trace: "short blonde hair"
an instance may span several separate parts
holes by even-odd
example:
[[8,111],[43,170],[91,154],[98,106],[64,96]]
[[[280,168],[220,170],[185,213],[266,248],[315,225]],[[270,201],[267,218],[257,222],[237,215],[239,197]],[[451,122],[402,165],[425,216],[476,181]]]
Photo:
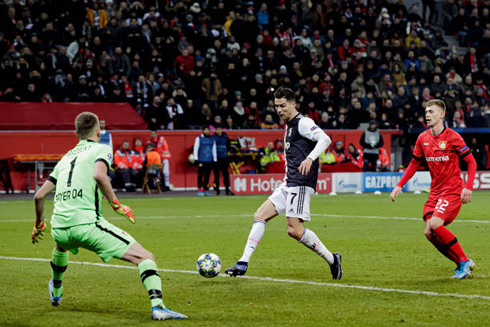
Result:
[[426,106],[427,107],[428,107],[433,105],[438,107],[442,109],[444,113],[446,110],[446,106],[443,100],[438,99],[434,99],[429,101],[428,102]]
[[99,121],[98,117],[94,113],[88,112],[82,112],[76,117],[75,122],[75,126],[77,135],[79,139],[85,139],[93,135],[99,126]]

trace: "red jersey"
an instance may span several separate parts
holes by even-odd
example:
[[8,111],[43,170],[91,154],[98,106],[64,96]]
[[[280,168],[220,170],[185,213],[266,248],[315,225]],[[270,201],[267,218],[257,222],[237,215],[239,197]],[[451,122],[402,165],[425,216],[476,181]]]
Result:
[[455,193],[460,194],[463,187],[463,181],[461,177],[461,172],[459,164],[459,158],[463,158],[472,152],[465,143],[462,137],[456,132],[450,129],[445,128],[442,133],[436,136],[431,135],[430,130],[426,130],[418,136],[413,153],[414,159],[419,161],[426,160],[429,169],[432,181],[430,191],[432,195],[438,195],[444,193]]

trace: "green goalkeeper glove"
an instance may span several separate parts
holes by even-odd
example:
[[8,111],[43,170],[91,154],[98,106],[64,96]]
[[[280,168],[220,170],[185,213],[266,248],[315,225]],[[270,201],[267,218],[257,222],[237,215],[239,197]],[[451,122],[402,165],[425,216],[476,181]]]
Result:
[[32,231],[31,240],[32,238],[32,243],[34,244],[39,242],[39,240],[42,240],[44,236],[44,232],[46,227],[44,221],[43,221],[39,224],[35,225]]
[[116,213],[127,218],[129,220],[134,224],[135,224],[135,216],[132,210],[129,206],[120,204],[117,198],[112,202],[110,204],[111,206]]

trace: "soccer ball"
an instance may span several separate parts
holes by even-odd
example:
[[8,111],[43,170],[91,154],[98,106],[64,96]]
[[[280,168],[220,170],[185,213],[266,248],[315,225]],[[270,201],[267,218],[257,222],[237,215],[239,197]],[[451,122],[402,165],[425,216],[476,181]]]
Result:
[[197,261],[196,265],[197,269],[201,276],[207,278],[211,278],[215,277],[219,274],[221,267],[221,263],[220,259],[216,254],[212,253],[205,253],[200,256]]

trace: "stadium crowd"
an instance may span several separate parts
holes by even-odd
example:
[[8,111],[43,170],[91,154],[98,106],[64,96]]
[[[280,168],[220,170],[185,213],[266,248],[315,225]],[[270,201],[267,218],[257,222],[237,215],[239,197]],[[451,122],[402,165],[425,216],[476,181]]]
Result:
[[[434,15],[420,14],[416,6],[407,9],[402,0],[366,0],[352,1],[330,0],[193,1],[173,0],[126,1],[0,0],[0,83],[1,101],[28,101],[129,102],[148,123],[148,129],[200,129],[205,124],[222,124],[225,129],[275,129],[284,127],[273,107],[271,89],[284,84],[295,90],[299,112],[310,116],[324,129],[356,129],[362,123],[377,120],[380,129],[426,127],[423,114],[425,103],[432,98],[444,98],[448,107],[447,127],[488,127],[489,100],[490,24],[490,0],[449,0],[443,6],[444,26],[434,25]],[[443,37],[444,33],[456,36],[468,51],[461,54],[457,46],[449,48]]]

